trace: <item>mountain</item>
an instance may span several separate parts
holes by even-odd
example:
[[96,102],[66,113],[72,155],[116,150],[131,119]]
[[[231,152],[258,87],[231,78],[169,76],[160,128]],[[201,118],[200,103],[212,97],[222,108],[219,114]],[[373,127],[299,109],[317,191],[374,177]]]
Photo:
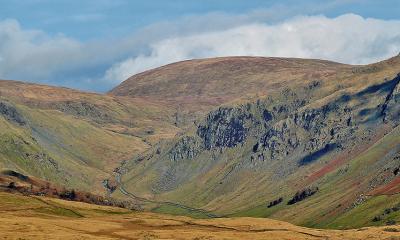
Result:
[[111,176],[113,169],[119,165],[121,161],[129,159],[136,153],[143,151],[159,140],[173,137],[178,130],[173,124],[173,120],[165,107],[158,103],[154,103],[137,98],[119,98],[98,94],[82,92],[70,89],[31,84],[14,81],[0,81],[0,168],[14,170],[23,174],[32,175],[65,186],[98,192],[104,192],[103,181]]
[[[133,76],[108,94],[112,96],[139,97],[160,101],[181,107],[184,116],[198,116],[193,123],[188,122],[184,130],[172,139],[158,143],[118,168],[117,180],[122,190],[114,192],[113,197],[129,196],[143,201],[143,205],[155,211],[168,213],[181,212],[178,208],[187,207],[204,210],[217,216],[247,216],[268,217],[306,226],[343,228],[385,224],[400,220],[398,194],[400,147],[400,57],[365,66],[353,66],[318,60],[269,58],[233,57],[187,61],[169,65]],[[203,107],[196,111],[198,105]]]
[[183,61],[141,73],[131,77],[106,94],[87,93],[71,89],[12,81],[0,81],[0,170],[19,174],[85,192],[107,195],[122,201],[131,201],[142,208],[155,212],[204,218],[219,217],[267,217],[309,227],[344,228],[391,224],[400,221],[399,177],[400,169],[400,56],[374,64],[355,66],[320,60],[287,58],[231,57]]
[[[288,84],[305,82],[311,78],[334,79],[336,72],[340,69],[350,69],[347,65],[321,60],[314,60],[254,57],[222,57],[207,59],[189,60],[171,64],[132,76],[107,94],[114,96],[138,97],[166,103],[176,109],[177,122],[182,122],[188,124],[207,113],[216,107],[229,102],[258,98],[265,95],[283,88]],[[319,69],[318,76],[314,76],[315,69]]]

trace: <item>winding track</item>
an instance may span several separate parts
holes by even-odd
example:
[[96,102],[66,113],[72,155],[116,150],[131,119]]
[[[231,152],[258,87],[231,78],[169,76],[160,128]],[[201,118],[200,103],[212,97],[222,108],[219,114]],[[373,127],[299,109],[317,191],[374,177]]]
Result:
[[127,191],[124,187],[121,181],[121,175],[123,175],[119,172],[115,172],[115,178],[118,185],[118,189],[125,195],[142,202],[159,204],[163,204],[176,207],[187,210],[191,212],[204,214],[208,217],[212,218],[216,218],[223,217],[211,213],[203,209],[198,208],[194,208],[184,205],[177,203],[166,201],[156,201],[141,197]]

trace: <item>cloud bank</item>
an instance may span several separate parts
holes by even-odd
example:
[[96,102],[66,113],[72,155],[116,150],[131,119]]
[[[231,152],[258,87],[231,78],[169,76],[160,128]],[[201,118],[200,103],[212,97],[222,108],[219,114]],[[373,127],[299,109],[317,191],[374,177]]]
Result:
[[31,76],[34,78],[44,78],[48,77],[55,71],[63,70],[71,65],[65,60],[77,60],[83,57],[76,53],[80,52],[82,47],[79,42],[61,35],[49,37],[45,32],[34,30],[22,30],[17,20],[6,20],[0,23],[0,76]]
[[400,21],[386,21],[375,19],[366,19],[354,14],[348,14],[333,18],[329,18],[322,16],[306,16],[298,17],[272,25],[261,23],[248,24],[221,31],[206,32],[198,34],[185,35],[161,40],[150,45],[151,50],[149,54],[132,57],[113,65],[106,73],[105,78],[111,81],[119,82],[134,74],[156,67],[173,62],[190,59],[223,56],[239,56],[243,55],[250,56],[288,57],[309,58],[317,58],[353,64],[366,64],[392,57],[400,52]]
[[84,42],[62,35],[50,35],[42,31],[25,29],[15,20],[7,20],[0,22],[0,79],[14,79],[40,82],[98,91],[106,91],[132,75],[153,68],[166,64],[187,59],[226,56],[248,55],[252,56],[318,58],[353,64],[366,64],[392,57],[400,52],[400,20],[383,20],[366,18],[353,14],[348,14],[333,18],[322,16],[300,16],[284,20],[274,18],[275,12],[257,12],[246,15],[227,15],[220,12],[202,16],[185,17],[176,22],[167,22],[154,24],[122,39],[104,39],[96,41]]

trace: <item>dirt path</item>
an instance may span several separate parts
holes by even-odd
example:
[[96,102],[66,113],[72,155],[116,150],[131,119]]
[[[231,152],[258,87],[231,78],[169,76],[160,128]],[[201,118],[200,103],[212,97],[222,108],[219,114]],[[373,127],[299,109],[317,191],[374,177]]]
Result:
[[124,187],[123,183],[121,182],[121,178],[122,174],[116,171],[115,178],[118,185],[118,188],[123,194],[132,198],[135,200],[140,201],[146,203],[162,204],[171,206],[179,208],[195,213],[200,213],[206,215],[207,217],[214,218],[223,217],[209,212],[203,209],[195,208],[187,206],[177,203],[166,201],[156,201],[152,200],[142,197],[140,197],[132,193],[127,191]]

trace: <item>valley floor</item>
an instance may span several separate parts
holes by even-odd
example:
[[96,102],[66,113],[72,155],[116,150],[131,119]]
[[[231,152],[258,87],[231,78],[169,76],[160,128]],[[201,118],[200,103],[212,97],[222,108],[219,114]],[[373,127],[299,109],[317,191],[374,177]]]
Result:
[[100,206],[41,197],[30,197],[6,193],[0,193],[0,239],[198,239],[326,239],[400,239],[400,226],[374,227],[351,230],[325,230],[300,227],[287,223],[270,219],[252,218],[237,218],[199,219],[140,212],[134,212],[124,209]]

